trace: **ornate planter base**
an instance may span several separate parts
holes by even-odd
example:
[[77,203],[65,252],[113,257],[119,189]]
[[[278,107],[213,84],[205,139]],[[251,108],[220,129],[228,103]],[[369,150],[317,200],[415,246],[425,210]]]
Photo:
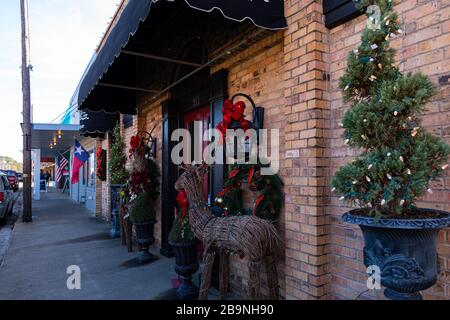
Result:
[[125,185],[112,185],[110,186],[111,190],[111,227],[110,234],[111,238],[115,239],[120,237],[120,220],[119,216],[120,196],[120,192],[124,186]]
[[111,216],[111,224],[110,237],[114,239],[119,238],[121,234],[120,231],[120,221],[118,212],[113,212]]
[[422,300],[420,292],[429,288],[436,283],[439,270],[437,251],[437,237],[439,230],[450,225],[450,215],[446,212],[431,210],[422,210],[423,212],[434,213],[442,218],[430,219],[382,219],[377,221],[373,218],[358,215],[359,210],[355,210],[342,216],[345,222],[359,225],[363,233],[365,243],[364,254],[364,263],[366,267],[378,267],[381,273],[381,285],[386,286],[385,296],[392,300]]
[[141,256],[137,257],[140,264],[146,264],[151,263],[157,260],[159,258],[149,252],[149,248],[154,242],[154,225],[156,224],[156,220],[147,223],[135,224],[137,241],[141,248]]
[[198,299],[199,292],[199,288],[192,284],[192,276],[198,271],[199,267],[197,259],[197,244],[198,243],[194,242],[189,244],[175,243],[170,243],[174,250],[176,261],[175,271],[179,276],[181,283],[180,287],[176,291],[177,297],[181,300],[191,300]]

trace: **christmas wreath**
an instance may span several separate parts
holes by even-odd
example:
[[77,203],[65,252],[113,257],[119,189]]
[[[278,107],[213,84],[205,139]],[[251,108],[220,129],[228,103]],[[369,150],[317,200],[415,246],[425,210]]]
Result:
[[[224,184],[224,188],[218,195],[214,203],[222,209],[224,216],[235,215],[252,214],[265,220],[276,221],[280,215],[284,198],[282,190],[284,185],[280,177],[276,174],[263,176],[261,174],[261,168],[270,166],[265,166],[258,162],[258,164],[238,164],[231,167],[228,178]],[[238,122],[243,130],[246,131],[252,127],[252,123],[245,118],[245,114],[246,104],[241,101],[234,103],[232,100],[226,100],[222,109],[223,115],[223,120],[216,128],[226,139],[226,132],[230,127],[233,122]],[[249,209],[244,209],[242,205],[242,197],[243,193],[242,186],[242,181],[247,179],[249,188],[253,191],[255,198],[253,208]]]
[[98,147],[96,151],[97,167],[97,176],[99,180],[103,182],[107,180],[107,154],[106,150],[105,150],[100,147]]
[[[224,184],[224,189],[218,195],[215,201],[216,205],[223,209],[224,216],[237,215],[253,215],[266,220],[272,221],[276,221],[280,215],[283,204],[284,197],[282,189],[284,184],[279,175],[261,175],[261,168],[266,167],[260,163],[255,165],[249,164],[232,165],[228,178]],[[242,182],[247,180],[248,187],[254,194],[255,198],[252,209],[247,209],[243,208],[242,193],[243,195]]]

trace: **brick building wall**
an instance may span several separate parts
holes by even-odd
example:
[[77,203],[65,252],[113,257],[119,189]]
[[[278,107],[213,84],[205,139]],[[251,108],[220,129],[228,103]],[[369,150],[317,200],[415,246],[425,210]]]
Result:
[[329,108],[326,76],[328,68],[326,39],[328,31],[323,24],[322,1],[304,0],[285,1],[285,11],[289,26],[284,35],[284,57],[285,103],[284,112],[286,117],[285,132],[285,153],[282,167],[290,173],[285,180],[286,201],[285,205],[286,229],[285,249],[286,255],[286,299],[320,299],[328,297],[330,277],[328,272],[329,236],[329,218],[325,213],[326,201],[324,193],[328,186],[326,176],[328,164],[324,156],[326,152],[325,130],[329,123]]
[[[167,99],[168,95],[164,95],[157,100],[149,102],[144,99],[140,102],[138,121],[139,130],[144,130],[153,134],[151,135],[157,139],[157,155],[155,161],[159,169],[160,174],[162,171],[162,113],[161,103]],[[161,227],[161,196],[158,200],[154,205],[157,213],[156,219],[158,221],[154,229],[155,241],[155,245],[160,247],[162,238]],[[162,183],[162,177],[160,181]]]
[[[101,218],[107,221],[111,221],[111,200],[110,181],[111,175],[109,170],[107,168],[107,180],[102,182],[100,180],[100,185],[99,192],[97,192],[97,197],[100,198],[101,206],[101,210],[100,214]],[[106,138],[100,141],[102,149],[106,150],[107,154],[107,164],[110,163],[111,138],[110,133],[106,133]]]
[[[229,94],[244,92],[254,97],[257,104],[266,108],[266,128],[281,129],[280,149],[281,175],[285,183],[286,205],[278,227],[284,241],[284,248],[280,253],[279,270],[281,293],[286,299],[353,299],[366,289],[367,278],[362,261],[363,242],[359,228],[341,223],[341,214],[350,209],[331,193],[330,182],[337,169],[351,160],[357,152],[344,145],[340,123],[348,106],[344,106],[337,82],[344,72],[349,51],[357,47],[366,20],[363,16],[330,30],[325,27],[321,0],[285,0],[285,11],[288,23],[288,30],[276,32],[213,68],[210,73],[226,67],[229,71]],[[399,50],[398,60],[402,71],[421,71],[430,76],[439,87],[439,94],[428,106],[424,118],[424,126],[435,134],[450,140],[450,87],[447,78],[450,74],[450,2],[441,0],[406,0],[397,2],[396,8],[405,22],[405,35],[395,40],[392,45]],[[130,137],[140,129],[152,130],[156,124],[155,135],[158,139],[157,163],[161,167],[161,103],[166,97],[150,103],[142,99],[139,104],[139,115],[134,118],[133,126],[127,129],[121,128],[128,155]],[[450,299],[450,230],[441,231],[439,249],[442,271],[437,285],[426,293],[426,298]],[[450,210],[450,179],[448,171],[446,177],[433,184],[434,194],[420,199],[419,206]],[[232,272],[232,286],[234,293],[241,294],[248,277],[244,262],[234,258]],[[159,246],[161,235],[159,222],[154,232]],[[382,291],[364,298],[382,298]]]
[[[214,67],[211,71],[211,74],[223,68],[229,70],[228,85],[228,93],[230,97],[237,93],[245,93],[250,95],[254,100],[257,106],[265,107],[265,129],[278,129],[280,133],[280,159],[284,153],[284,130],[285,118],[283,110],[284,106],[283,59],[283,32],[276,32],[253,45],[242,52],[231,57],[221,64]],[[249,279],[247,261],[236,257],[231,257],[231,287],[233,294],[246,296],[244,290]],[[280,249],[278,266],[280,289],[280,295],[284,297],[284,252]],[[244,192],[244,207],[251,208],[254,200],[252,192]],[[262,296],[268,296],[265,269],[262,267]],[[278,225],[278,229],[283,239],[284,229],[284,216],[281,215]],[[251,119],[252,108],[247,101],[247,118]],[[283,169],[280,174],[284,180],[289,173]]]

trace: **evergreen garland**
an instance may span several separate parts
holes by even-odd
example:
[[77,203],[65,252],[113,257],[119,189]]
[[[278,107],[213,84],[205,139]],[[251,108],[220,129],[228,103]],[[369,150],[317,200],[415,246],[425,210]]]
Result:
[[[402,35],[397,13],[393,12],[393,4],[391,0],[355,0],[357,7],[363,11],[370,5],[377,5],[381,12],[378,23],[380,28],[366,28],[363,33],[361,46],[349,54],[347,71],[340,81],[340,87],[343,91],[344,101],[353,105],[345,115],[342,125],[346,144],[352,147],[360,148],[364,151],[356,160],[340,169],[333,180],[333,190],[342,195],[341,199],[365,208],[370,208],[371,214],[379,217],[383,215],[403,215],[414,214],[414,202],[426,191],[433,193],[429,185],[431,181],[442,174],[446,169],[450,147],[442,140],[425,131],[421,126],[420,115],[436,91],[435,87],[428,77],[421,74],[403,75],[395,65],[395,50],[389,47],[390,39]],[[369,19],[377,19],[369,14]]]
[[[247,164],[239,164],[231,166],[229,177],[225,182],[223,191],[219,193],[215,201],[217,206],[222,208],[225,216],[232,215],[248,215],[252,214],[260,218],[274,222],[278,220],[283,205],[284,197],[282,189],[284,185],[282,180],[277,174],[262,176],[260,173],[262,167],[269,167],[258,163],[257,165]],[[253,208],[249,209],[242,208],[242,180],[247,180],[249,188],[253,191],[255,198]]]

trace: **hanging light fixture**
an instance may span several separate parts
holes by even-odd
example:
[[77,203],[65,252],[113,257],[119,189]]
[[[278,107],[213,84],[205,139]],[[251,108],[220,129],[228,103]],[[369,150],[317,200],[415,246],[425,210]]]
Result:
[[58,132],[58,138],[61,139],[62,137],[62,132],[60,129]]

